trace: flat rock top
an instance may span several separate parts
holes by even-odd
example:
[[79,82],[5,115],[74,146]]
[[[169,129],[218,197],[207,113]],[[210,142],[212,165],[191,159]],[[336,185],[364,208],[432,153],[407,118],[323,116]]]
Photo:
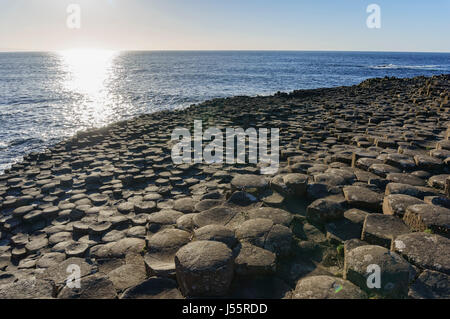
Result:
[[393,240],[391,249],[397,252],[403,256],[409,261],[419,267],[427,269],[434,270],[448,274],[450,274],[450,254],[444,252],[450,251],[450,239],[444,237],[439,235],[423,233],[424,232],[416,232],[418,233],[413,233],[401,235],[394,241]]
[[192,272],[206,270],[217,269],[227,264],[232,258],[232,251],[223,243],[215,241],[195,241],[184,246],[176,253],[175,260],[182,268]]
[[358,287],[352,283],[346,280],[340,278],[321,275],[319,276],[313,276],[307,277],[298,281],[295,289],[292,293],[292,299],[366,299],[367,295]]

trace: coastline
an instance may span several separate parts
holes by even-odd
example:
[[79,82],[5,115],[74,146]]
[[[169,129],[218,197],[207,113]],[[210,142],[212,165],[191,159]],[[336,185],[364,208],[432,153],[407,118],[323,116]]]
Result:
[[[304,291],[309,289],[314,297],[324,297],[330,292],[317,282],[336,282],[343,287],[340,294],[345,298],[364,298],[373,295],[361,282],[364,272],[356,266],[364,255],[370,253],[383,264],[383,254],[390,250],[401,260],[398,267],[388,268],[395,290],[381,289],[380,295],[394,298],[418,296],[429,283],[426,274],[446,278],[450,275],[449,255],[441,252],[450,252],[449,226],[450,128],[449,75],[429,77],[368,79],[355,86],[302,90],[270,96],[218,98],[178,110],[158,112],[115,123],[103,128],[82,132],[49,148],[46,152],[29,154],[0,177],[0,273],[8,274],[0,280],[0,297],[113,298],[207,296],[221,296],[243,298],[302,298]],[[191,128],[195,119],[203,119],[204,126],[229,127],[280,127],[280,170],[271,177],[259,175],[256,165],[172,164],[170,134],[178,126]],[[192,284],[195,274],[189,256],[202,253],[198,258],[207,264],[206,274],[216,274],[195,288]],[[65,267],[71,264],[79,265],[82,271],[82,289],[69,289],[64,286]],[[412,259],[413,252],[394,246],[398,238],[421,253]],[[217,251],[222,267],[208,260]],[[439,246],[428,247],[422,243],[431,237]],[[39,291],[27,289],[29,282],[38,282]],[[146,290],[141,287],[158,283],[160,288]],[[426,293],[440,294],[435,286]],[[422,286],[413,284],[418,280],[424,281]]]

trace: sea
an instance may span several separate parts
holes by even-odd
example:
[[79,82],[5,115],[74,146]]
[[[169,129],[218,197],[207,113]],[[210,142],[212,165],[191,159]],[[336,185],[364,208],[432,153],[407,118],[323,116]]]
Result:
[[358,84],[367,78],[391,76],[399,77],[428,76],[450,73],[450,53],[335,52],[289,51],[156,51],[120,52],[101,50],[73,50],[56,52],[0,52],[0,173],[28,153],[34,151],[40,151],[83,129],[105,126],[113,122],[130,118],[140,114],[182,108],[214,98],[242,95],[251,96],[271,95],[279,91],[288,92],[295,90]]

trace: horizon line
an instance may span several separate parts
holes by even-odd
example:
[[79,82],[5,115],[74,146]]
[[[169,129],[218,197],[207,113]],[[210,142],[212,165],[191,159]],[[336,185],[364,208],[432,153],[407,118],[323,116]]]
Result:
[[69,48],[67,49],[45,50],[14,49],[0,49],[0,53],[46,53],[66,51],[77,50],[82,49],[80,50],[104,51],[127,52],[349,52],[372,53],[430,53],[449,54],[450,51],[407,51],[385,50],[326,50],[284,49],[121,49],[99,48]]

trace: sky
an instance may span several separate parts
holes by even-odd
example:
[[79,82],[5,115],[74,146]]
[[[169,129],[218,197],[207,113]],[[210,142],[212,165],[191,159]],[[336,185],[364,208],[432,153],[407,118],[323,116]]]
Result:
[[[0,0],[0,51],[48,51],[74,49],[145,50],[314,50],[450,52],[450,0],[421,1],[417,0],[312,0],[308,1],[298,0]],[[380,7],[381,28],[368,28],[366,22],[369,15],[366,11],[369,4],[376,4]],[[70,15],[67,11],[68,4],[78,4],[80,9],[80,29],[68,29],[67,22]]]

